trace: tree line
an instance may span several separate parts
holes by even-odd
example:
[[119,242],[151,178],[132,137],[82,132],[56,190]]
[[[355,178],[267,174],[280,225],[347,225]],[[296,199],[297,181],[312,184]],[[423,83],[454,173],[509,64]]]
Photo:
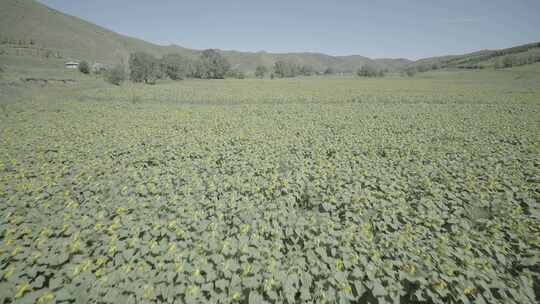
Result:
[[505,68],[509,68],[515,66],[520,66],[529,64],[533,64],[537,62],[540,62],[540,52],[538,53],[525,55],[508,55],[503,57],[496,60],[494,66],[495,69]]
[[[200,56],[197,60],[191,60],[179,54],[168,54],[159,59],[152,55],[144,52],[135,52],[130,55],[128,61],[128,67],[122,64],[117,65],[102,72],[106,81],[111,83],[117,85],[128,79],[134,82],[139,83],[153,84],[160,79],[170,78],[172,80],[181,80],[187,78],[212,79],[222,79],[226,77],[237,78],[244,78],[245,74],[241,71],[232,68],[228,61],[216,50],[210,49],[202,52]],[[91,69],[86,61],[79,62],[79,70],[85,74],[89,74]]]
[[375,77],[384,77],[388,70],[384,69],[378,69],[374,66],[369,64],[364,64],[361,68],[357,70],[356,75],[362,77],[370,77],[368,78]]
[[274,63],[272,71],[271,78],[275,77],[280,78],[287,78],[301,76],[311,76],[315,74],[318,74],[316,70],[312,67],[308,65],[302,65],[287,61],[279,60]]
[[[160,79],[182,80],[187,78],[208,79],[214,79],[235,78],[242,79],[247,76],[241,71],[232,67],[228,61],[219,51],[212,49],[201,51],[199,58],[195,59],[188,58],[179,54],[169,54],[159,58],[144,52],[136,52],[129,55],[128,66],[118,65],[101,72],[106,80],[117,85],[128,79],[137,83],[153,84]],[[309,65],[283,60],[278,60],[270,68],[263,65],[258,65],[255,70],[254,76],[258,78],[286,78],[302,76],[323,75],[330,75],[338,73],[330,66],[323,71],[319,71]],[[388,70],[379,68],[375,65],[369,63],[364,65],[355,72],[358,77],[384,77]],[[82,73],[89,74],[92,70],[86,61],[82,61],[79,65],[79,69]],[[409,70],[406,75],[413,76],[416,71]]]
[[222,79],[228,76],[242,77],[240,72],[231,68],[230,63],[216,50],[210,49],[202,52],[198,60],[191,60],[178,54],[171,54],[163,56],[163,58],[158,59],[150,54],[142,52],[137,52],[130,55],[129,61],[129,75],[131,80],[135,82],[143,82],[149,84],[155,83],[156,80],[168,77],[173,80],[181,80],[185,78],[214,79]]
[[[318,71],[310,65],[302,65],[287,61],[280,60],[275,62],[271,70],[263,66],[258,66],[255,72],[255,76],[262,79],[266,74],[270,72],[270,78],[286,78],[302,76],[323,75],[332,75],[338,73],[333,68],[329,67],[322,71]],[[356,71],[356,75],[362,77],[384,77],[387,72],[388,74],[388,69],[380,69],[371,64],[366,64]],[[352,71],[348,72],[352,74]]]
[[[153,84],[158,80],[168,78],[172,80],[181,80],[186,78],[213,79],[235,78],[242,79],[246,77],[245,73],[238,69],[232,68],[230,63],[216,50],[210,49],[202,52],[198,59],[193,60],[178,54],[172,54],[166,55],[161,58],[157,58],[150,54],[142,52],[137,52],[130,55],[128,62],[129,66],[118,65],[103,72],[105,79],[114,84],[119,84],[128,78],[133,82]],[[311,66],[298,64],[290,61],[278,60],[269,68],[263,65],[256,66],[254,75],[258,78],[288,78],[301,76],[324,75],[331,75],[337,73],[331,67],[321,72]],[[535,53],[531,54],[511,54],[497,58],[494,62],[494,68],[504,68],[540,62],[540,54]],[[439,62],[434,62],[407,67],[402,70],[402,75],[412,77],[417,73],[441,69],[447,66]],[[360,77],[384,77],[388,70],[379,68],[375,65],[367,63],[357,70],[355,74]],[[80,71],[86,74],[90,73],[90,66],[84,61],[79,64]],[[456,68],[476,69],[487,67],[475,64],[476,65],[457,65]]]
[[[179,54],[170,54],[164,56],[160,59],[150,54],[142,52],[136,52],[131,54],[128,61],[128,75],[125,74],[126,67],[120,65],[108,70],[105,74],[105,79],[114,84],[119,84],[129,76],[130,81],[138,83],[154,84],[157,80],[167,78],[174,80],[182,80],[186,78],[211,79],[235,78],[242,79],[246,77],[245,73],[237,69],[231,67],[231,64],[216,50],[210,49],[202,52],[197,60],[192,60]],[[285,61],[276,61],[271,70],[262,65],[257,66],[255,72],[255,77],[262,78],[269,76],[272,78],[281,78],[301,76],[310,76],[315,74],[319,74],[315,69],[308,65],[301,65]],[[81,62],[79,69],[84,73],[89,74],[89,68],[86,62]],[[326,73],[333,73],[333,70],[327,69]]]

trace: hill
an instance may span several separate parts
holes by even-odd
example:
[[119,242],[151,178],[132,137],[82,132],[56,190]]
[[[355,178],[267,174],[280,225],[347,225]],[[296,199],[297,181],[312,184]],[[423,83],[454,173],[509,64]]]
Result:
[[491,67],[503,68],[506,67],[526,65],[540,62],[540,42],[536,42],[504,49],[494,50],[483,50],[461,55],[435,57],[422,59],[408,65],[408,68],[415,68],[422,71],[444,68],[479,69]]
[[[178,53],[190,58],[197,57],[201,50],[194,50],[174,45],[164,46],[154,44],[138,39],[119,34],[76,17],[65,14],[32,0],[2,0],[0,4],[0,41],[2,45],[1,55],[28,56],[62,59],[73,59],[95,61],[111,64],[125,61],[131,52],[143,51],[159,57],[171,53]],[[232,66],[244,71],[254,71],[257,65],[271,66],[276,60],[285,60],[304,65],[309,65],[320,71],[329,68],[342,72],[353,71],[368,63],[383,69],[396,70],[411,62],[405,59],[390,59],[374,60],[360,56],[332,56],[316,53],[298,53],[276,54],[260,52],[219,51],[231,62]]]
[[[49,66],[54,65],[59,66],[67,60],[72,59],[110,64],[126,62],[129,54],[138,51],[146,52],[158,57],[172,53],[180,54],[189,58],[197,58],[201,51],[175,45],[163,46],[147,42],[143,40],[119,34],[79,18],[62,13],[33,0],[1,0],[0,5],[0,64],[8,65],[25,64],[34,66],[38,64]],[[319,53],[284,53],[280,54],[261,52],[220,51],[229,61],[233,67],[245,72],[253,72],[258,65],[270,66],[279,59],[302,65],[308,65],[319,71],[330,68],[337,72],[353,72],[366,64],[391,71],[397,71],[414,68],[420,72],[443,68],[460,68],[471,69],[491,67],[504,67],[528,64],[540,61],[540,43],[532,43],[501,50],[484,50],[462,55],[445,56],[422,59],[414,62],[406,59],[371,59],[360,55],[340,56],[332,56]]]

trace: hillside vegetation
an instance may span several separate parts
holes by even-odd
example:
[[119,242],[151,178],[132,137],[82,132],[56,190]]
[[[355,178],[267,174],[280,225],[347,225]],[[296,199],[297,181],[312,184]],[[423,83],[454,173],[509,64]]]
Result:
[[485,50],[462,55],[437,57],[422,59],[411,64],[406,68],[416,68],[419,72],[437,69],[452,68],[470,69],[497,68],[505,68],[530,64],[540,62],[540,42],[538,42],[497,50]]
[[[190,49],[174,45],[162,46],[119,34],[76,17],[70,16],[32,0],[5,0],[0,2],[0,63],[9,64],[8,55],[63,60],[71,59],[102,62],[110,65],[127,62],[130,54],[136,52],[144,52],[157,57],[162,57],[168,54],[177,54],[191,60],[200,57],[201,50]],[[219,51],[229,61],[233,69],[252,74],[258,66],[270,67],[277,61],[289,62],[301,66],[311,66],[315,71],[322,72],[329,69],[337,73],[353,73],[365,66],[371,66],[377,70],[392,71],[400,71],[411,70],[423,72],[435,69],[452,68],[477,69],[491,67],[503,68],[515,65],[524,65],[540,61],[540,43],[533,43],[500,50],[485,50],[468,54],[428,58],[419,60],[414,62],[406,59],[372,59],[358,55],[342,56],[333,56],[317,53],[289,53],[277,54],[261,52]]]
[[[130,54],[137,51],[151,54],[158,57],[172,53],[180,54],[188,58],[195,58],[199,55],[200,51],[185,48],[173,45],[169,46],[162,46],[149,43],[139,39],[121,35],[76,17],[67,15],[32,0],[2,0],[0,4],[0,42],[4,42],[3,47],[3,52],[13,54],[68,58],[81,60],[96,61],[112,64],[126,62]],[[280,60],[293,62],[300,65],[309,65],[321,71],[329,67],[337,71],[343,71],[352,72],[368,63],[373,64],[382,69],[396,70],[411,62],[404,59],[388,59],[374,60],[360,56],[332,56],[316,53],[298,53],[276,54],[261,52],[254,53],[233,51],[221,51],[234,68],[247,72],[253,72],[258,65],[270,66],[276,61]]]

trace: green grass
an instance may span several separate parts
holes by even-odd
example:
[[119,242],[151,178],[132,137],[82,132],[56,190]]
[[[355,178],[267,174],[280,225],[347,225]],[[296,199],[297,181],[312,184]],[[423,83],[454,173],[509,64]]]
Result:
[[127,101],[133,96],[137,96],[139,100],[152,103],[183,104],[257,104],[264,103],[277,104],[300,103],[400,103],[479,104],[538,103],[540,92],[540,63],[529,69],[525,68],[499,71],[490,70],[480,71],[439,71],[420,74],[416,78],[391,77],[380,79],[364,79],[356,77],[315,77],[279,80],[260,79],[207,81],[203,80],[190,80],[179,82],[165,82],[155,86],[135,85],[127,85],[120,88],[110,87],[80,92],[78,97],[85,100],[120,101]]
[[239,80],[163,82],[153,86],[129,85],[114,87],[89,77],[70,87],[30,88],[14,102],[3,103],[0,125],[0,302],[70,301],[77,303],[169,302],[204,303],[261,302],[280,303],[368,301],[414,303],[424,298],[433,303],[485,302],[490,303],[535,303],[538,299],[538,257],[540,253],[540,219],[538,183],[540,156],[540,79],[537,66],[500,71],[426,73],[417,78],[358,79],[337,77],[278,80]]
[[540,52],[540,43],[536,42],[535,43],[531,43],[504,49],[494,50],[483,50],[461,55],[457,55],[436,57],[422,59],[415,62],[410,66],[422,67],[428,67],[428,68],[434,64],[448,68],[455,67],[453,68],[462,67],[460,68],[475,66],[485,68],[494,68],[497,61],[501,60],[505,57],[509,57],[513,59],[525,59],[531,56],[537,57]]

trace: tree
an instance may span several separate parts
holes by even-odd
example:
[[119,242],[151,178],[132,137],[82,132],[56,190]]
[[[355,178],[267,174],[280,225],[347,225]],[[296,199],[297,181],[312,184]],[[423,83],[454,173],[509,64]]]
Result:
[[122,65],[116,65],[116,66],[112,68],[107,70],[104,74],[106,82],[107,81],[115,85],[119,85],[124,81],[125,81],[126,76],[125,71],[125,67]]
[[81,73],[85,74],[89,74],[90,72],[90,67],[88,63],[89,62],[83,61],[82,60],[79,64],[78,68]]
[[333,68],[329,67],[324,71],[325,76],[326,75],[330,75],[335,74],[335,72]]
[[160,76],[159,62],[156,58],[149,54],[142,52],[137,52],[132,54],[131,54],[129,59],[130,75],[131,80],[135,82],[143,82],[153,84]]
[[377,77],[378,73],[377,69],[374,66],[370,65],[364,65],[358,70],[357,71],[357,75],[361,77]]
[[273,70],[274,75],[279,78],[294,77],[300,74],[301,69],[302,68],[297,65],[296,64],[281,60],[279,60],[274,63]]
[[257,66],[255,72],[255,76],[262,79],[268,71],[267,67],[262,65],[258,65],[260,66]]
[[299,74],[305,76],[311,76],[315,73],[314,69],[310,66],[306,65],[304,65],[299,68]]
[[241,71],[238,69],[231,69],[227,72],[226,77],[231,78],[241,79],[245,79],[245,73]]
[[91,73],[99,75],[100,74],[104,73],[106,70],[106,66],[100,63],[94,63],[91,67]]
[[409,68],[405,70],[407,71],[405,71],[407,76],[409,77],[413,77],[415,76],[417,71],[416,68],[412,67],[414,68]]
[[199,78],[208,79],[223,79],[227,73],[230,69],[230,64],[217,50],[209,49],[202,52],[200,59],[197,65],[197,71],[196,73]]
[[273,75],[280,78],[288,77],[289,72],[288,65],[286,62],[282,61],[277,61],[274,63],[273,70]]
[[503,68],[503,63],[501,59],[500,58],[496,60],[495,61],[494,67],[495,69],[499,69]]
[[421,73],[426,72],[430,70],[430,66],[429,66],[425,64],[421,65],[418,65],[417,67],[417,71]]
[[509,56],[505,56],[502,61],[503,65],[504,68],[508,68],[513,66],[513,61],[511,57]]
[[161,67],[162,73],[169,77],[170,79],[175,80],[182,80],[190,74],[191,70],[190,64],[189,60],[178,54],[170,54],[164,56],[161,61]]

